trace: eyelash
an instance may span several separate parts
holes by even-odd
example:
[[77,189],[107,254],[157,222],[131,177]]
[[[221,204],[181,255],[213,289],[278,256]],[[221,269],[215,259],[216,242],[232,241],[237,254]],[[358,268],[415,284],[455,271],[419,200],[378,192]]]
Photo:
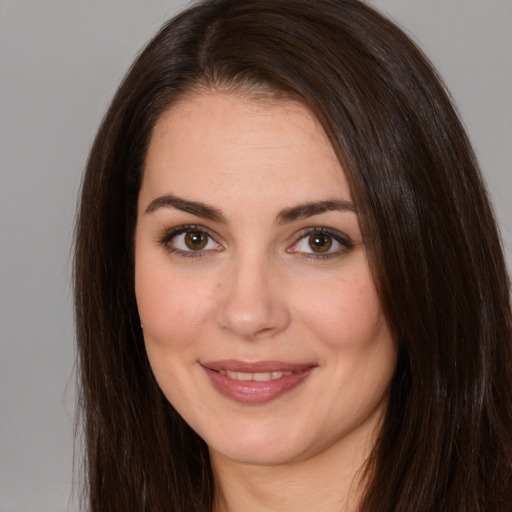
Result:
[[[192,250],[186,251],[170,245],[170,241],[174,238],[182,234],[189,232],[195,232],[203,233],[211,240],[215,241],[214,237],[210,233],[208,229],[202,226],[196,225],[184,225],[175,228],[165,233],[163,237],[159,241],[159,242],[169,254],[176,254],[181,257],[189,257],[194,258],[206,256],[211,250],[205,251],[200,250],[196,251]],[[223,247],[216,242],[219,248]]]
[[[296,240],[291,247],[297,246],[299,242],[308,237],[315,234],[324,234],[330,236],[335,241],[340,244],[341,248],[330,252],[322,253],[297,252],[297,254],[304,258],[317,261],[320,260],[326,260],[341,256],[353,248],[355,244],[348,236],[336,230],[324,227],[310,227],[298,233]],[[288,248],[287,252],[294,254],[294,252]]]
[[[313,227],[302,230],[298,233],[294,242],[286,251],[290,254],[296,254],[303,258],[316,261],[321,260],[325,260],[341,256],[354,247],[354,244],[349,237],[336,230],[323,227]],[[212,249],[193,251],[195,250],[186,251],[170,245],[171,240],[180,235],[190,232],[196,231],[200,233],[204,233],[208,238],[216,243],[219,251],[223,249],[222,245],[215,241],[214,237],[207,228],[199,225],[183,225],[166,232],[159,242],[168,253],[177,255],[181,257],[191,258],[204,257],[211,253]],[[323,253],[318,253],[298,251],[293,251],[292,248],[297,246],[303,239],[314,234],[324,234],[329,236],[343,247],[334,251]]]

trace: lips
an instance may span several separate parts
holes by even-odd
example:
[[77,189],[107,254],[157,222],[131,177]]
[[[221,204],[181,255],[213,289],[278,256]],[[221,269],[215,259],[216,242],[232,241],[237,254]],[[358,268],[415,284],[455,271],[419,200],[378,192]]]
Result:
[[209,378],[214,388],[224,396],[237,402],[249,404],[261,404],[278,398],[294,388],[308,377],[317,365],[311,364],[297,364],[278,361],[262,361],[251,363],[235,360],[224,360],[200,363]]

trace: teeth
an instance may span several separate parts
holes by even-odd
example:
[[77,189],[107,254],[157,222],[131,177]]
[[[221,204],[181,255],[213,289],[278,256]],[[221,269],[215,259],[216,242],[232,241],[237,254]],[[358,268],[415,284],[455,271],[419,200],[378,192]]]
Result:
[[[279,378],[282,376],[282,372],[275,372],[269,373],[271,372],[267,372],[263,373],[258,373],[252,374],[252,380],[259,381],[266,381]],[[277,374],[279,374],[280,373],[279,377]]]
[[246,381],[268,381],[278,379],[284,376],[290,376],[294,372],[290,371],[260,372],[256,373],[236,372],[231,371],[227,370],[220,370],[219,373],[228,377],[233,380]]
[[252,377],[253,374],[240,372],[230,375],[229,374],[230,372],[227,373],[230,378],[234,378],[238,380],[243,381],[253,380]]

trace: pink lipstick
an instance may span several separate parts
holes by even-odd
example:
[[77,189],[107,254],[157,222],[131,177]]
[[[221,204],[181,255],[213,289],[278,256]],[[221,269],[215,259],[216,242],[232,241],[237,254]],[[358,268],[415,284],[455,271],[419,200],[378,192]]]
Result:
[[311,374],[316,365],[312,364],[295,364],[278,361],[262,361],[251,363],[235,360],[223,360],[200,363],[203,369],[210,379],[215,389],[224,396],[240,403],[259,404],[267,402],[277,398],[294,388]]

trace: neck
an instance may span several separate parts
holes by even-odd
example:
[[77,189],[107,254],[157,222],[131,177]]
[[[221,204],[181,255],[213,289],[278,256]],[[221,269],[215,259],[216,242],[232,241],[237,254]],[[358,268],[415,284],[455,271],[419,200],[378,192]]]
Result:
[[368,442],[353,444],[346,439],[337,444],[306,458],[279,465],[253,465],[229,459],[210,449],[212,466],[216,486],[214,512],[278,512],[322,510],[322,512],[353,512],[357,510],[364,485],[366,462],[370,454],[373,443]]

